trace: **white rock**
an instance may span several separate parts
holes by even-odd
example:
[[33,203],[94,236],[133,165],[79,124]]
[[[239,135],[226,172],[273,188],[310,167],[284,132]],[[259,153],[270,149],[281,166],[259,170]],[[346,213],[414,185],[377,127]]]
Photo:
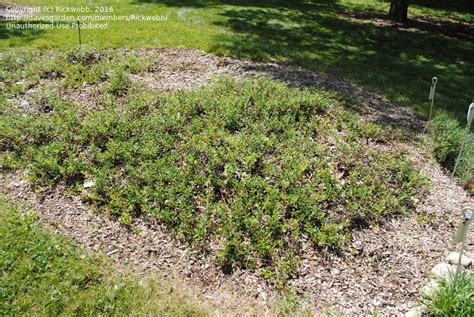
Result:
[[404,316],[407,317],[421,317],[423,313],[423,308],[419,306],[415,307],[414,307],[407,312]]
[[267,296],[261,285],[258,285],[257,288],[257,290],[259,294],[264,301],[266,301],[267,297]]
[[430,297],[439,287],[440,286],[439,284],[436,280],[432,279],[422,288],[421,293],[424,296]]
[[352,247],[357,250],[359,250],[359,251],[363,249],[363,245],[361,241],[355,241],[352,243]]
[[27,100],[23,99],[20,101],[20,107],[26,109],[24,108],[28,108],[30,104],[29,103]]
[[433,267],[431,271],[433,275],[438,276],[436,277],[442,278],[448,280],[453,278],[456,270],[456,266],[445,263],[439,263]]
[[465,252],[464,255],[473,260],[474,262],[474,253]]
[[[457,265],[459,260],[459,256],[460,256],[459,252],[453,252],[448,255],[447,260],[448,263],[451,264]],[[463,267],[467,267],[471,265],[472,265],[473,260],[463,254],[461,258],[461,264]]]
[[334,275],[338,275],[340,272],[341,271],[335,268],[333,269],[331,269],[331,274]]
[[83,187],[86,188],[90,188],[94,186],[95,184],[96,183],[92,180],[88,180],[84,182]]

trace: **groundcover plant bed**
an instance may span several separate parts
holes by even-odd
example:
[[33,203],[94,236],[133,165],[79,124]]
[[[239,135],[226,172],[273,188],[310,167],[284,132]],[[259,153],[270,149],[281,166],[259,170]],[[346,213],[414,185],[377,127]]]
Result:
[[[69,62],[64,68],[55,70],[55,75],[37,67],[38,59],[33,58],[21,67],[4,59],[11,71],[2,76],[12,81],[22,80],[26,74],[42,83],[41,78],[47,78],[48,82],[37,87],[37,98],[30,99],[28,107],[5,107],[1,116],[1,165],[3,169],[27,169],[30,180],[41,190],[62,182],[96,206],[117,215],[123,223],[128,223],[139,213],[152,213],[176,236],[211,254],[228,270],[238,267],[261,268],[265,276],[285,279],[293,273],[297,265],[302,240],[310,240],[316,248],[341,249],[353,229],[379,221],[384,217],[408,211],[413,207],[414,197],[423,188],[425,181],[404,154],[387,145],[396,132],[364,121],[359,117],[344,110],[344,104],[333,94],[322,91],[297,89],[263,78],[240,80],[222,78],[205,87],[174,93],[154,91],[129,82],[129,73],[143,67],[131,67],[133,58],[121,59],[114,64],[113,71],[89,80],[100,87],[102,97],[98,106],[93,108],[67,101],[53,86],[80,89],[87,76],[97,75],[103,63],[110,63],[111,57],[78,52],[62,55]],[[16,84],[2,91],[3,100],[12,100],[20,95]],[[52,59],[52,55],[44,54],[41,61]]]

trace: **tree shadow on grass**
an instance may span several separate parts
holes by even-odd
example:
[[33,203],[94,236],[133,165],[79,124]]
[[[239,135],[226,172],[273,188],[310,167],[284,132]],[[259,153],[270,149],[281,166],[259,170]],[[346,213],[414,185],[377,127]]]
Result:
[[188,0],[190,1],[182,0],[135,0],[132,4],[136,5],[146,3],[151,3],[162,4],[171,7],[185,7],[202,8],[211,6],[215,5],[216,2],[212,0]]
[[[27,22],[18,22],[13,23],[10,21],[0,20],[0,40],[12,40],[16,41],[18,45],[26,44],[42,35],[45,31],[44,29],[36,28],[12,28],[10,24],[19,25]],[[46,22],[42,21],[28,21],[28,23],[32,25],[47,24]]]
[[275,59],[284,60],[311,69],[331,74],[342,79],[349,79],[388,96],[393,100],[402,104],[412,106],[426,113],[428,91],[432,76],[439,76],[436,105],[452,113],[464,116],[466,106],[472,99],[472,81],[474,77],[474,43],[439,37],[428,33],[417,33],[359,23],[338,17],[334,12],[334,6],[323,6],[314,4],[314,9],[305,11],[288,9],[284,10],[249,8],[229,9],[222,13],[228,20],[218,23],[231,31],[215,37],[212,49],[215,53],[261,60]]
[[474,41],[474,23],[470,23],[461,21],[455,21],[436,17],[418,16],[412,16],[406,21],[401,22],[392,20],[385,14],[370,12],[356,12],[344,12],[339,15],[341,17],[362,23],[371,23],[378,26],[395,28],[402,31],[417,32],[422,32],[456,38],[461,40]]
[[252,7],[280,9],[288,9],[290,8],[302,10],[310,10],[325,5],[334,5],[339,0],[322,0],[318,1],[296,0],[289,1],[287,0],[263,0],[259,1],[251,0],[188,0],[190,1],[182,0],[134,0],[134,4],[147,3],[157,3],[172,7],[193,7],[197,8],[212,7],[226,5],[242,7]]
[[454,12],[465,13],[474,13],[474,2],[471,0],[434,0],[411,0],[410,4],[411,4],[432,9],[445,10]]
[[347,100],[346,107],[353,111],[363,115],[368,120],[380,124],[402,129],[408,135],[418,134],[423,128],[422,118],[405,108],[393,104],[388,99],[368,91],[362,87],[340,79],[314,71],[280,62],[252,62],[246,61],[239,67],[247,74],[261,76],[266,76],[278,81],[284,82],[294,87],[301,88],[313,88],[338,92],[341,95]]
[[[7,9],[12,5],[0,3],[0,40],[14,39],[22,43],[26,43],[32,40],[40,35],[44,33],[44,29],[39,28],[39,24],[50,24],[45,22],[39,21],[33,21],[23,22],[20,20],[22,11],[19,13],[12,12]],[[18,27],[25,23],[28,23],[33,27],[23,28]],[[10,19],[14,16],[14,20]]]

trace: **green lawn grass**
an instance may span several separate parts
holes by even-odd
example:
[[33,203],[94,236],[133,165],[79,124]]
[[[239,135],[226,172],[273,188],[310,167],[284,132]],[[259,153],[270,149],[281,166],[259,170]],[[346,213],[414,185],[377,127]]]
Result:
[[53,234],[41,228],[33,213],[24,208],[14,207],[10,201],[0,196],[0,316],[174,316],[209,316],[208,312],[191,301],[182,289],[162,280],[156,279],[141,280],[136,276],[111,272],[111,264],[105,258],[84,251],[75,246],[73,242],[58,235]]
[[[149,47],[184,46],[205,49],[209,47],[213,37],[225,31],[215,23],[225,19],[218,14],[219,8],[192,8],[186,7],[182,8],[170,7],[158,2],[150,1],[105,0],[100,2],[100,6],[114,8],[112,13],[98,13],[104,15],[108,14],[123,15],[137,14],[170,16],[166,22],[122,21],[110,21],[108,29],[104,30],[82,30],[82,41],[88,45],[99,48],[120,47],[136,48],[141,47]],[[0,48],[24,46],[34,48],[69,48],[78,44],[78,33],[76,27],[69,30],[58,30],[36,31],[32,30],[22,31],[6,29],[6,22],[0,22]],[[71,6],[75,7],[87,5],[94,9],[94,4],[69,0],[64,1],[46,0],[11,1],[16,3],[34,6]],[[68,17],[78,15],[74,13],[67,13]]]
[[[474,21],[474,3],[469,0],[458,0],[454,1],[448,0],[411,0],[409,3],[409,15],[413,16],[434,17],[451,19],[461,21],[471,22]],[[381,13],[387,13],[390,6],[390,0],[340,0],[337,2],[343,5],[343,6],[354,10],[367,11],[371,11]]]

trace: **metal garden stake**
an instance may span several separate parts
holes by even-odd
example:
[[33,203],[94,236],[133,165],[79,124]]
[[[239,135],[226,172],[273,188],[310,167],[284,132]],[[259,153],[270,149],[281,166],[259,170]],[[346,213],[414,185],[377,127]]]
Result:
[[471,125],[474,120],[474,103],[471,103],[469,107],[469,108],[467,116],[467,125],[465,130],[465,134],[462,142],[458,157],[457,157],[455,165],[452,173],[452,177],[454,177],[457,168],[466,142],[467,138],[468,137]]
[[436,78],[438,77],[433,77],[432,80],[432,84],[430,90],[429,96],[429,100],[431,101],[430,111],[429,116],[428,123],[431,121],[433,109],[435,93],[435,91],[438,79]]
[[474,207],[464,207],[463,210],[463,220],[461,224],[459,226],[456,232],[455,239],[454,238],[455,243],[461,243],[461,246],[459,254],[459,258],[454,279],[454,281],[456,281],[458,277],[460,271],[462,258],[465,246],[465,241],[467,236],[468,228],[473,216]]
[[79,45],[81,45],[82,44],[81,33],[80,21],[78,19],[77,21],[78,35],[79,41]]

